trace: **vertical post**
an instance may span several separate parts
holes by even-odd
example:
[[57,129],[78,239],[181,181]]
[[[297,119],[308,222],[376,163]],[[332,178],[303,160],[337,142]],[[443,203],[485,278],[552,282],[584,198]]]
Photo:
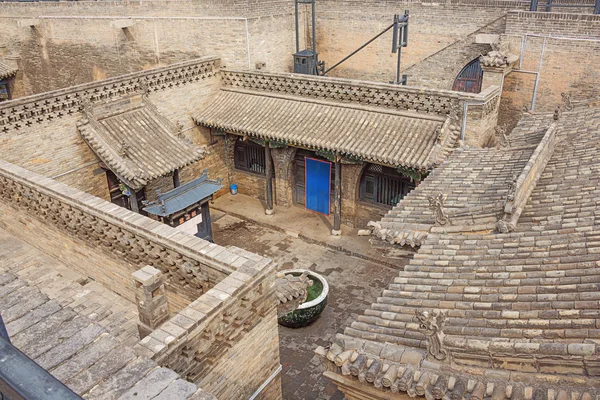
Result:
[[1,315],[0,313],[0,337],[9,343],[10,343],[10,339]]
[[341,167],[340,156],[336,154],[335,163],[334,188],[334,224],[332,232],[332,235],[337,236],[341,235]]
[[176,188],[180,186],[181,184],[180,182],[179,169],[175,169],[173,172],[173,182],[174,188]]
[[546,8],[546,12],[551,12],[552,10],[552,0],[547,0]]
[[600,14],[600,0],[596,0],[595,2],[594,13],[595,14]]
[[312,49],[315,54],[317,53],[316,42],[316,9],[315,0],[313,0],[312,5]]
[[135,191],[133,188],[129,188],[130,194],[129,199],[131,211],[138,213],[139,213],[139,208],[137,196]]
[[401,84],[401,57],[402,47],[401,45],[398,49],[397,69],[396,80],[396,84]]
[[298,1],[300,0],[295,0],[295,14],[296,34],[296,52],[297,54],[300,50],[299,37],[299,8]]
[[145,266],[132,274],[134,280],[135,290],[135,295],[139,316],[138,328],[140,340],[147,336],[155,329],[161,325],[169,319],[169,308],[164,281],[164,277],[159,270],[151,266]]
[[312,0],[312,42],[313,58],[314,62],[313,69],[314,67],[313,75],[318,75],[318,57],[316,45],[316,0]]
[[529,11],[536,12],[537,10],[538,4],[538,0],[531,0],[530,4],[530,8]]
[[265,141],[265,157],[266,179],[266,199],[267,205],[265,211],[266,215],[271,215],[274,213],[273,204],[273,190],[272,186],[273,170],[272,162],[270,145],[269,141]]

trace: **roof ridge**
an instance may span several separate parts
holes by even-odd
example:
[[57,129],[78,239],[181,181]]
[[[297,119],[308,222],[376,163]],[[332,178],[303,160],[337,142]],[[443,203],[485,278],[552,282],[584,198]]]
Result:
[[288,95],[277,93],[235,88],[225,87],[220,89],[221,91],[234,92],[264,97],[279,98],[292,101],[296,101],[304,103],[310,103],[326,105],[337,107],[373,112],[380,114],[385,114],[394,115],[427,120],[440,121],[445,121],[448,116],[444,115],[438,115],[424,114],[408,111],[400,111],[372,106],[366,106],[358,104],[339,101],[328,100],[324,100],[296,95]]

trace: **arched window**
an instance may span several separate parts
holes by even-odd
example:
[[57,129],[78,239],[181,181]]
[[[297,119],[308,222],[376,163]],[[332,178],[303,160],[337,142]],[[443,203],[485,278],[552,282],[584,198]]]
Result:
[[262,175],[265,175],[266,168],[265,155],[265,151],[264,147],[249,140],[244,141],[240,139],[238,139],[235,144],[234,155],[234,160],[235,168],[241,170]]
[[371,164],[365,168],[361,178],[359,197],[362,201],[388,206],[394,206],[415,187],[411,180],[398,172],[392,168]]
[[465,66],[461,71],[457,77],[453,85],[453,90],[458,91],[472,93],[480,93],[482,84],[483,75],[483,71],[480,64],[479,57]]

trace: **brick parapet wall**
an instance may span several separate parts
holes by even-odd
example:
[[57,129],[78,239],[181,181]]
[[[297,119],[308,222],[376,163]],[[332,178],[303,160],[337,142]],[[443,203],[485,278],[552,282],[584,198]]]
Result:
[[67,2],[34,2],[30,3],[8,2],[0,2],[0,15],[7,14],[26,16],[51,15],[130,15],[134,13],[149,15],[183,15],[216,16],[220,17],[227,16],[245,17],[249,18],[254,17],[278,15],[284,12],[293,12],[293,0],[264,0],[258,1],[244,0],[142,0],[140,1],[105,1],[99,2],[89,1]]
[[469,102],[465,105],[466,113],[463,130],[464,136],[464,140],[466,144],[478,147],[483,147],[487,145],[494,134],[499,115],[501,95],[500,87],[496,86],[491,86],[480,93],[484,100],[480,102]]
[[554,151],[558,141],[556,121],[550,125],[550,126],[518,177],[512,189],[507,195],[504,212],[502,220],[498,222],[498,229],[502,232],[506,233],[515,229],[521,214],[527,203],[531,194],[534,189]]
[[[62,260],[68,265],[133,301],[133,290],[129,274],[146,265],[152,265],[166,274],[172,308],[181,309],[220,282],[243,265],[255,264],[259,262],[193,236],[182,233],[168,226],[45,177],[0,160],[0,204],[5,210],[0,216],[0,222],[12,233]],[[75,247],[65,252],[62,237]],[[37,229],[50,229],[49,233],[40,235]],[[111,263],[94,262],[96,256]],[[27,218],[32,219],[31,223],[20,223]]]
[[408,81],[411,85],[415,85],[433,88],[441,88],[451,90],[458,75],[465,66],[482,54],[486,54],[491,50],[491,46],[488,44],[477,43],[476,39],[478,34],[502,34],[505,30],[505,15],[502,16],[488,24],[479,28],[464,38],[453,43],[426,58],[420,62],[408,68],[404,71],[408,76]]
[[[276,301],[273,285],[276,265],[272,260],[248,254],[249,260],[235,271],[137,344],[135,348],[139,354],[153,359],[160,365],[167,366],[221,399],[248,399],[279,367],[279,358],[276,313]],[[281,397],[280,389],[275,391],[273,399]]]
[[222,70],[223,86],[244,89],[283,94],[303,96],[328,100],[394,109],[398,111],[404,111],[443,116],[451,114],[452,108],[465,101],[482,102],[486,101],[488,94],[473,94],[452,91],[374,83],[349,79],[316,77],[297,74],[280,74],[248,71],[242,71]]
[[600,39],[600,15],[575,14],[567,13],[549,13],[518,11],[509,11],[507,15],[506,30],[506,34],[511,35],[521,35],[525,34],[590,39]]
[[141,92],[144,84],[151,93],[211,78],[219,72],[220,62],[217,57],[208,57],[199,59],[173,64],[169,66],[150,70],[137,72],[97,82],[92,82],[5,102],[0,105],[0,133],[5,133],[11,130],[17,130],[35,124],[42,123],[77,113],[83,109],[82,99],[87,99],[93,102],[104,101],[135,92]]

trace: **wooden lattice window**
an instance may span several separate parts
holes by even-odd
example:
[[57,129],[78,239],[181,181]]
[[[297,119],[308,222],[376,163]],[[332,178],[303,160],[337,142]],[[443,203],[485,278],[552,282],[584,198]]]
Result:
[[264,147],[249,140],[245,141],[238,139],[236,142],[234,152],[234,158],[235,168],[240,170],[258,174],[265,175],[266,168],[265,155],[265,151]]
[[408,178],[391,168],[375,164],[371,164],[365,170],[361,178],[359,199],[363,201],[386,206],[394,206],[416,186]]

